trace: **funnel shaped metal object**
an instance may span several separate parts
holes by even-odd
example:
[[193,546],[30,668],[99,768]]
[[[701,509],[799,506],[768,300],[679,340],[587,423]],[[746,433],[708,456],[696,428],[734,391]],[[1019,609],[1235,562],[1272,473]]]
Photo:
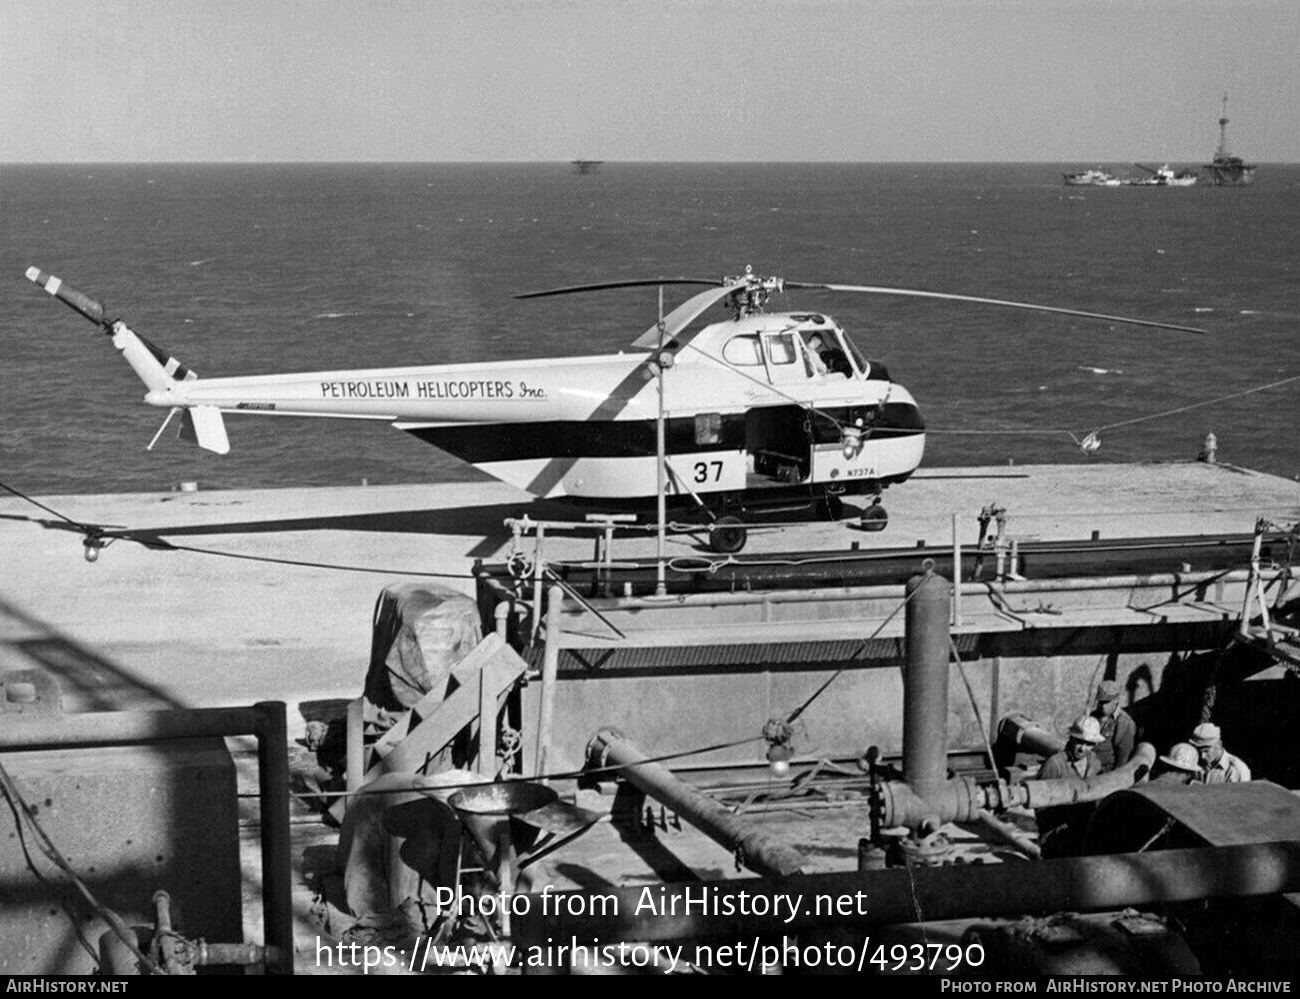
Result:
[[526,851],[538,838],[540,829],[524,821],[511,821],[557,801],[558,795],[554,790],[541,784],[525,782],[508,782],[464,788],[451,795],[449,802],[489,862],[493,859],[502,843],[502,835],[507,833],[516,851]]

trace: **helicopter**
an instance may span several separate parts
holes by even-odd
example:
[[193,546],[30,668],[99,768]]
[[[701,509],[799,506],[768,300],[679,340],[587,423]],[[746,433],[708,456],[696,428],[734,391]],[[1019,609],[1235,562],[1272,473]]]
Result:
[[[601,508],[643,509],[656,502],[660,533],[669,507],[702,517],[713,551],[732,554],[745,546],[748,520],[777,511],[797,511],[837,521],[845,515],[845,497],[865,497],[860,526],[879,531],[888,523],[881,492],[908,479],[922,463],[927,431],[917,402],[880,361],[868,359],[834,318],[818,310],[766,311],[770,297],[787,289],[917,297],[1020,309],[1194,333],[1196,328],[1057,307],[917,289],[796,281],[756,274],[748,265],[740,275],[714,279],[683,277],[612,281],[518,294],[519,299],[658,286],[660,318],[619,354],[385,368],[203,378],[104,310],[102,303],[33,266],[25,276],[100,328],[146,386],[145,403],[169,410],[149,449],[179,414],[178,436],[217,454],[229,453],[225,414],[345,418],[385,422],[541,499],[563,499]],[[709,286],[664,315],[664,287],[680,285]],[[695,321],[720,302],[729,313],[725,318],[699,326]]]

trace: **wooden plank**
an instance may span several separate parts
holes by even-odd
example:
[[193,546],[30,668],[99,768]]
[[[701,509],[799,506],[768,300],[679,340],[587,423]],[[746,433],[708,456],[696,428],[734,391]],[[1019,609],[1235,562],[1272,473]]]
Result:
[[[480,683],[474,682],[473,673],[485,672],[484,683],[491,692],[490,709],[494,716],[505,693],[527,670],[527,664],[493,633],[462,662],[462,666],[474,656],[476,667],[457,690],[448,695],[428,716],[424,717],[394,749],[367,772],[365,782],[369,782],[383,772],[415,772],[432,756],[440,752],[468,725],[478,717],[480,709]],[[490,653],[485,657],[477,654],[481,648],[490,643]],[[425,707],[426,698],[421,701],[416,710]]]
[[478,678],[478,694],[479,698],[478,715],[478,773],[491,778],[495,777],[495,753],[497,741],[497,701],[496,690],[493,683],[495,671],[490,666],[480,670]]
[[396,722],[385,731],[373,744],[371,748],[373,754],[377,757],[381,758],[387,755],[397,743],[401,741],[408,732],[413,719],[413,711],[409,709],[399,716]]

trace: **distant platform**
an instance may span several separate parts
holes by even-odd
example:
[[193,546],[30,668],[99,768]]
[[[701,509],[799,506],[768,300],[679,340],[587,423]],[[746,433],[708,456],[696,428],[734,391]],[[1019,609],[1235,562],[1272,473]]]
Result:
[[[0,628],[4,669],[44,668],[57,677],[67,710],[246,705],[263,699],[289,702],[291,735],[302,730],[314,704],[352,699],[360,693],[368,662],[372,610],[380,589],[389,582],[426,578],[473,594],[472,562],[501,560],[511,549],[507,517],[581,521],[583,513],[561,504],[538,502],[500,482],[450,484],[40,497],[41,502],[74,521],[130,531],[172,549],[153,549],[126,539],[111,542],[93,565],[84,560],[80,534],[67,523],[17,498],[0,499],[0,545],[6,568],[0,583]],[[1300,483],[1231,466],[1192,463],[928,468],[884,494],[891,521],[883,533],[863,533],[852,520],[754,528],[744,553],[906,546],[951,544],[954,513],[964,544],[976,542],[980,509],[993,502],[1006,507],[1010,534],[1033,539],[1112,538],[1176,534],[1250,533],[1260,516],[1286,525],[1300,519]],[[591,533],[561,532],[547,542],[555,558],[591,558]],[[649,532],[616,542],[616,552],[633,558],[654,556],[655,537]],[[669,555],[700,554],[701,538],[681,535],[669,539]]]

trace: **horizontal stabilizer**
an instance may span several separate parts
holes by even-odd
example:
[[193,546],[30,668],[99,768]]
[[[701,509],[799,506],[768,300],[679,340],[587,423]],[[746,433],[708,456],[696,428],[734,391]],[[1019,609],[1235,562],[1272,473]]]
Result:
[[222,415],[220,409],[214,406],[192,406],[184,409],[179,435],[181,439],[196,443],[204,449],[223,455],[229,452],[230,447]]

